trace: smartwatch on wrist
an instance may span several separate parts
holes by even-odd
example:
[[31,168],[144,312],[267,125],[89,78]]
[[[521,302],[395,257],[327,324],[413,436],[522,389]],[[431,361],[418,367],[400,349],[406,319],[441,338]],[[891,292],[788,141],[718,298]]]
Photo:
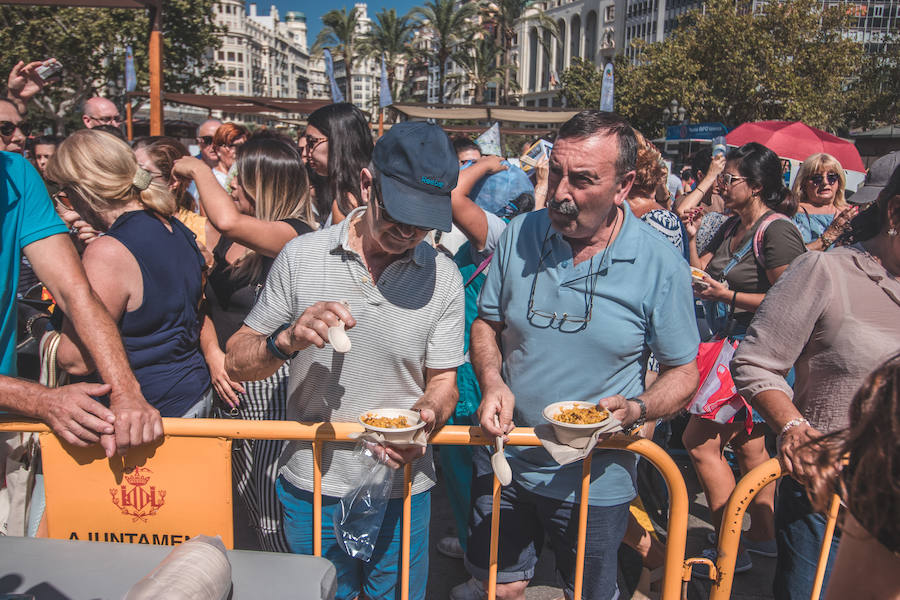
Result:
[[266,338],[266,346],[268,351],[273,355],[281,360],[285,361],[290,360],[296,357],[299,351],[295,351],[290,354],[286,354],[279,349],[276,344],[276,337],[282,332],[291,327],[292,323],[289,322],[282,325]]
[[625,430],[626,433],[631,434],[635,432],[643,426],[646,422],[647,407],[641,398],[635,397],[626,399],[627,402],[632,402],[637,403],[640,409],[640,414],[637,420],[636,420],[629,426]]

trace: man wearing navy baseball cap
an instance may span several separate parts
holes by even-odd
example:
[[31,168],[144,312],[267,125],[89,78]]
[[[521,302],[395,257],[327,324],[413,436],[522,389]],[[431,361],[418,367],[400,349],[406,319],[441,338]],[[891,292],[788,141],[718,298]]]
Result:
[[[322,453],[322,508],[327,517],[321,553],[337,567],[337,599],[399,597],[403,477],[402,465],[412,464],[411,533],[409,599],[424,599],[427,579],[430,490],[436,481],[431,449],[423,444],[426,434],[443,425],[453,412],[457,400],[456,369],[463,362],[464,300],[462,277],[452,261],[423,241],[430,229],[451,229],[450,193],[457,183],[458,161],[448,137],[439,127],[425,123],[397,123],[375,146],[372,164],[360,172],[362,205],[335,226],[300,236],[288,243],[274,261],[258,301],[240,329],[227,343],[226,368],[234,381],[262,380],[283,367],[289,370],[287,419],[302,421],[353,422],[374,409],[388,407],[416,410],[426,424],[418,444],[405,446],[379,445],[374,450],[381,461],[394,468],[392,494],[379,532],[369,532],[376,541],[368,563],[356,557],[360,548],[353,543],[354,532],[335,536],[329,515],[342,513],[338,501],[359,485],[374,466],[355,455],[350,444],[326,444]],[[284,508],[284,532],[292,552],[312,555],[313,452],[309,443],[293,442],[283,450],[276,492]],[[330,328],[345,328],[352,347],[330,343]]]

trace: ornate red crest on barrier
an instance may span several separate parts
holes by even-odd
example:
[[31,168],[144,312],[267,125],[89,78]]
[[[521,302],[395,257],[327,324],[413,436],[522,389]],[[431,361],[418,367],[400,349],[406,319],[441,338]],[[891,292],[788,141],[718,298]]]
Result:
[[131,473],[124,475],[125,482],[118,488],[109,489],[113,503],[123,514],[131,516],[133,522],[140,520],[146,523],[147,517],[155,515],[165,502],[166,490],[157,490],[155,486],[148,486],[151,477],[147,474],[152,472],[150,468],[136,466]]

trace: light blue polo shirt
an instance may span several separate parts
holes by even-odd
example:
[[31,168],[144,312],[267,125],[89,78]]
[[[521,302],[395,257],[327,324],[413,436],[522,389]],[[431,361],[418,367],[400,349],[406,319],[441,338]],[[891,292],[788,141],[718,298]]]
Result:
[[66,233],[68,229],[55,211],[43,181],[33,166],[22,155],[0,151],[0,277],[2,281],[2,290],[0,300],[0,375],[16,376],[16,299],[21,253],[27,245],[55,234]]
[[[551,402],[576,400],[593,402],[618,393],[630,398],[642,393],[647,354],[652,351],[662,365],[679,366],[695,360],[699,342],[695,319],[689,266],[670,243],[632,214],[626,203],[623,208],[625,216],[620,232],[605,254],[601,251],[593,259],[574,266],[571,247],[559,233],[552,229],[546,209],[517,217],[509,225],[500,240],[479,299],[479,316],[486,320],[506,323],[500,337],[503,360],[502,375],[516,398],[514,421],[517,426],[535,426],[546,422],[540,411]],[[560,467],[542,447],[510,447],[506,450],[517,482],[538,494],[574,503],[580,488],[581,462]],[[590,505],[609,506],[630,501],[634,496],[635,455],[629,452],[603,451],[593,455]],[[591,318],[587,325],[570,319],[583,319],[590,312]],[[555,321],[541,315],[557,313]],[[533,310],[529,312],[529,299],[533,296]]]

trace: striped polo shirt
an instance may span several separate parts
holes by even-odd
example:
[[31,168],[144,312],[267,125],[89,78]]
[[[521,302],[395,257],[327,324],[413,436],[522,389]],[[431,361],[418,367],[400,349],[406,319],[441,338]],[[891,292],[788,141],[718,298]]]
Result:
[[[345,354],[336,353],[328,343],[322,350],[311,345],[290,362],[287,419],[311,422],[356,422],[360,414],[378,407],[410,408],[424,393],[426,368],[451,369],[463,363],[464,295],[461,275],[453,262],[424,242],[386,267],[375,286],[360,256],[348,246],[348,225],[362,216],[365,206],[353,211],[341,224],[295,238],[286,245],[274,261],[258,302],[245,320],[246,325],[267,336],[284,323],[295,321],[309,306],[320,301],[347,301],[357,324],[347,332],[352,342],[352,350]],[[352,452],[354,443],[329,443],[324,446],[322,489],[326,496],[341,496],[353,489],[365,474]],[[311,492],[313,488],[313,457],[310,443],[290,442],[282,453],[280,473],[294,486]],[[414,463],[413,494],[425,491],[436,483],[430,446],[425,456]],[[402,496],[402,470],[396,471],[392,497]]]

